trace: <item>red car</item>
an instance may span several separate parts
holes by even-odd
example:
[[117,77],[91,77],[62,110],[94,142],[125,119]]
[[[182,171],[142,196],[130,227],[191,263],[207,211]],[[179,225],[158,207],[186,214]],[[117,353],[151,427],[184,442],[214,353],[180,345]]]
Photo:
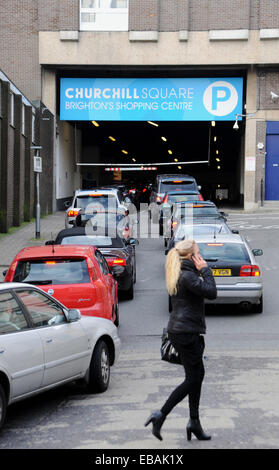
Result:
[[93,246],[67,245],[68,246],[55,245],[51,246],[30,247],[22,249],[16,256],[11,264],[5,277],[5,282],[24,282],[36,285],[69,308],[79,309],[82,315],[102,317],[113,321],[117,327],[119,323],[118,290],[117,283],[110,271],[106,261],[100,251]]

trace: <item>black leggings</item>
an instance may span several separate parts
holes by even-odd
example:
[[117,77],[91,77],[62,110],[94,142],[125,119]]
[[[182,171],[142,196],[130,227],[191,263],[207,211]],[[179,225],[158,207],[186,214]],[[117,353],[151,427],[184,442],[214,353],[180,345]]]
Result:
[[189,400],[190,418],[192,419],[199,418],[199,406],[202,384],[204,376],[203,354],[205,345],[204,344],[204,337],[197,334],[169,334],[169,337],[173,345],[179,353],[185,370],[185,379],[171,394],[164,405],[161,409],[161,412],[166,415],[170,413],[173,408],[189,394]]

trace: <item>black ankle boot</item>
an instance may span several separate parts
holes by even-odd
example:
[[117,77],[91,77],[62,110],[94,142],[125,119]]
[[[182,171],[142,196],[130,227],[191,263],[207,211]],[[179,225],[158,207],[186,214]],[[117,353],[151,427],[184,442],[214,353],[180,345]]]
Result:
[[198,418],[196,419],[190,419],[187,426],[186,431],[187,429],[187,440],[190,441],[191,439],[191,434],[193,433],[199,441],[200,440],[210,440],[211,438],[211,436],[204,433],[199,420]]
[[153,435],[159,439],[159,440],[163,440],[163,439],[160,433],[160,430],[166,418],[166,416],[160,411],[155,411],[157,412],[153,412],[146,422],[145,425],[145,427],[149,425],[152,421],[153,426],[152,431]]

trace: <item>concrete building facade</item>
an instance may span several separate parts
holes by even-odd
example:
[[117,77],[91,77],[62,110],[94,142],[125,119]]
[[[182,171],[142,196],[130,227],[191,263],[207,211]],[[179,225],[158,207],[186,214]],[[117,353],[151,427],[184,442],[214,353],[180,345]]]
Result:
[[[59,79],[64,76],[116,77],[120,76],[207,76],[220,77],[235,75],[244,77],[243,119],[239,184],[240,200],[246,210],[257,208],[264,200],[279,200],[279,193],[275,191],[277,164],[273,149],[279,137],[279,131],[276,124],[279,120],[279,61],[278,57],[279,35],[279,2],[274,0],[84,0],[12,0],[1,8],[0,23],[0,39],[3,46],[0,55],[0,66],[31,101],[39,99],[54,117],[52,170],[53,199],[59,207],[81,185],[82,175],[76,163],[87,159],[82,144],[82,131],[71,123],[59,119]],[[96,148],[96,162],[99,157]]]

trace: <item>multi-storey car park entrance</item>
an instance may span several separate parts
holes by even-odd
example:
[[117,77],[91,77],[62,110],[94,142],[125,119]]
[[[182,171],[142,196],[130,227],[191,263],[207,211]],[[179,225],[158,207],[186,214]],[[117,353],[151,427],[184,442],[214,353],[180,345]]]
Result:
[[[67,166],[67,146],[72,145],[73,161],[69,171],[75,166],[76,178],[72,178],[73,190],[79,187],[90,188],[99,185],[111,184],[114,180],[138,184],[154,181],[157,173],[180,173],[192,175],[202,187],[201,191],[205,199],[220,200],[231,205],[243,206],[243,186],[244,122],[240,119],[243,112],[243,75],[232,76],[227,72],[224,77],[211,77],[202,86],[205,77],[198,77],[201,82],[201,88],[195,89],[195,78],[189,79],[185,87],[183,80],[177,83],[172,78],[151,82],[146,79],[142,79],[145,97],[149,94],[149,109],[141,109],[138,103],[142,91],[136,78],[129,79],[123,83],[116,78],[109,81],[87,77],[85,81],[76,76],[74,80],[67,80],[75,75],[58,80],[61,99],[60,104],[60,148],[65,147],[62,151],[64,162]],[[61,188],[65,174],[65,168],[62,160],[58,166],[58,180]],[[131,111],[132,103],[137,103],[137,107],[130,113],[131,119],[126,111]],[[122,171],[106,171],[107,168],[119,168],[121,164]],[[156,170],[146,171],[141,167],[156,167]],[[151,111],[162,105],[161,113]],[[163,96],[157,96],[159,86]],[[64,194],[61,199],[69,197],[71,194]],[[206,92],[210,103],[206,105]],[[202,103],[206,109],[199,109]],[[119,113],[115,113],[117,105]]]

